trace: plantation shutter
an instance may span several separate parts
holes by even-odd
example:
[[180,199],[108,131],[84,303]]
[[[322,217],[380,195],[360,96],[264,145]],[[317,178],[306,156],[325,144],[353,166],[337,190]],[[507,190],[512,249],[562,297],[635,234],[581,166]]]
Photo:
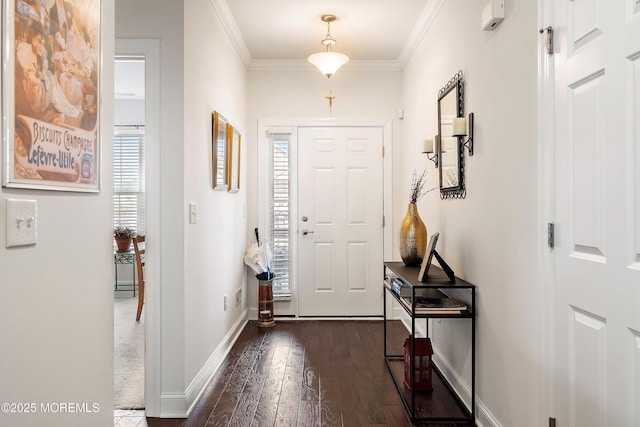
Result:
[[291,297],[290,268],[290,213],[289,192],[290,188],[289,163],[289,134],[272,134],[272,148],[271,152],[272,158],[271,188],[272,192],[271,196],[270,241],[272,245],[272,270],[275,275],[273,283],[273,292],[274,298],[282,298]]
[[145,173],[144,150],[144,127],[124,128],[116,127],[114,138],[114,199],[113,203],[114,219],[114,226],[120,226],[132,228],[138,234],[145,234]]

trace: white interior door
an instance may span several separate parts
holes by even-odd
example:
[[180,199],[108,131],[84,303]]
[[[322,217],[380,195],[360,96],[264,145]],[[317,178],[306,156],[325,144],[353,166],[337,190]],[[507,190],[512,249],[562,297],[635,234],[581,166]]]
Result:
[[298,189],[299,307],[299,316],[351,316],[378,315],[382,313],[382,289],[379,278],[383,261],[383,131],[381,127],[308,127],[298,129]]
[[555,73],[555,183],[556,247],[554,251],[555,277],[555,380],[555,416],[558,426],[595,427],[640,426],[640,0],[555,0],[556,38]]

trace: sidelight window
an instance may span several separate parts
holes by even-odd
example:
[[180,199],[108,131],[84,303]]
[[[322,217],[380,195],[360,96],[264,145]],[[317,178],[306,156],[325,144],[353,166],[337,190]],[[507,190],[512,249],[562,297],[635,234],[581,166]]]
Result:
[[291,207],[290,202],[290,163],[289,158],[290,134],[271,134],[271,185],[269,236],[272,252],[272,270],[275,274],[273,285],[273,293],[275,298],[291,297],[290,264],[291,259],[290,222]]

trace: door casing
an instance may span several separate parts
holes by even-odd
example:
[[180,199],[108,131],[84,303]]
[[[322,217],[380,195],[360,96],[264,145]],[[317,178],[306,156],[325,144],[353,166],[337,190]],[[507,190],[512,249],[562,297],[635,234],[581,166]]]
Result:
[[[384,152],[383,165],[383,178],[384,182],[383,195],[383,200],[385,223],[383,234],[384,245],[383,254],[384,259],[391,259],[393,255],[392,245],[393,239],[392,226],[393,222],[392,211],[392,153],[393,129],[391,120],[307,119],[258,119],[258,159],[257,178],[258,186],[257,190],[258,198],[258,227],[266,231],[268,222],[268,201],[266,195],[269,194],[267,180],[263,179],[268,172],[267,155],[266,148],[269,134],[276,133],[290,133],[295,136],[299,127],[356,127],[361,126],[382,127]],[[296,297],[298,290],[297,277],[292,288],[294,295],[291,301],[274,301],[274,312],[283,315],[298,316]],[[290,157],[297,159],[297,142],[292,137]],[[258,318],[257,305],[248,307],[249,318]],[[296,194],[298,188],[293,188],[291,193]],[[297,201],[292,201],[291,205],[297,205]]]
[[161,372],[160,321],[161,317],[160,308],[160,263],[158,257],[152,254],[159,254],[161,236],[159,232],[160,226],[160,148],[158,143],[160,132],[160,101],[158,95],[160,91],[160,39],[115,39],[115,56],[130,55],[144,57],[145,63],[145,107],[146,173],[147,190],[145,194],[145,202],[147,209],[145,226],[147,234],[155,236],[146,246],[148,257],[145,269],[146,282],[153,285],[147,287],[145,301],[145,415],[151,417],[161,417],[161,391],[160,386]]

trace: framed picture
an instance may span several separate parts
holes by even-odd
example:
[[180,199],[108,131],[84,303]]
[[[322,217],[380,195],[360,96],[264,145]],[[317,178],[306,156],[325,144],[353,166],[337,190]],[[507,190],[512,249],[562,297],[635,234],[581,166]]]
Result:
[[7,0],[3,20],[4,34],[2,58],[4,75],[2,81],[4,170],[3,185],[7,187],[67,191],[100,192],[101,146],[99,137],[100,95],[100,62],[101,0],[65,0],[41,1]]
[[228,143],[227,139],[229,134],[229,126],[228,122],[225,118],[215,111],[213,113],[212,140],[212,145],[213,185],[214,189],[228,189],[228,175],[226,171],[227,161],[227,153]]
[[228,160],[227,168],[228,178],[227,178],[229,186],[228,190],[231,192],[235,192],[239,191],[240,185],[240,160],[241,136],[237,129],[230,125],[229,130],[229,137]]
[[437,242],[439,235],[438,231],[431,236],[425,252],[425,256],[421,265],[418,277],[419,281],[423,282],[428,281],[426,277],[429,269],[431,265],[432,259],[434,255]]

